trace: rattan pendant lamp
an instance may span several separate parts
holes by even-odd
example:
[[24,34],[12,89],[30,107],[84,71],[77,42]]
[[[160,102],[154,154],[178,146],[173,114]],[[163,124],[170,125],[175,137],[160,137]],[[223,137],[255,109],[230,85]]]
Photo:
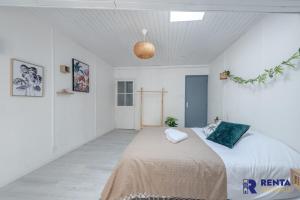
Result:
[[152,58],[155,54],[155,47],[151,42],[147,42],[146,39],[147,31],[148,33],[147,29],[143,29],[142,31],[143,37],[144,35],[144,40],[142,41],[137,42],[134,46],[134,50],[133,48],[134,53],[138,58],[143,59],[148,59]]

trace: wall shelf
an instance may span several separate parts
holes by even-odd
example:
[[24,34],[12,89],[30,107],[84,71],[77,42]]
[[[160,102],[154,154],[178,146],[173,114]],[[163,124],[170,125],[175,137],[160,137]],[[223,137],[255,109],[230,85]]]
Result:
[[74,93],[75,92],[71,92],[66,89],[62,89],[62,90],[56,92],[58,96],[59,95],[73,95]]
[[60,72],[63,73],[70,73],[71,71],[69,66],[64,65],[60,65]]

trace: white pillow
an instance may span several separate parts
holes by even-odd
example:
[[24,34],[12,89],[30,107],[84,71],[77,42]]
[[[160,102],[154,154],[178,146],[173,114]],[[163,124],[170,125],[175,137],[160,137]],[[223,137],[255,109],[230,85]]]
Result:
[[207,137],[212,133],[214,132],[221,122],[221,121],[220,119],[217,123],[213,123],[209,124],[205,127],[203,128],[203,132],[206,137]]

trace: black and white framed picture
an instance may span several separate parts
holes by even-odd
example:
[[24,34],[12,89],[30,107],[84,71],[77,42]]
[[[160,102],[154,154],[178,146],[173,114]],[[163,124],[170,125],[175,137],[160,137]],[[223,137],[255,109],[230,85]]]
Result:
[[38,97],[42,97],[44,94],[44,69],[42,66],[36,65],[31,63],[16,59],[11,59],[11,95],[14,96]]

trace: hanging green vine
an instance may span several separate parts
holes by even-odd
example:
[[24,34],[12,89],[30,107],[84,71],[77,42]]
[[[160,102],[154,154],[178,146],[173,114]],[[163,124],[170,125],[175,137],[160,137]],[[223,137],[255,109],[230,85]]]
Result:
[[241,77],[231,74],[230,71],[224,71],[223,74],[228,77],[233,81],[240,84],[254,84],[256,83],[263,84],[268,80],[272,79],[279,76],[283,74],[283,72],[287,69],[295,69],[297,66],[298,65],[292,62],[299,59],[300,59],[300,49],[295,53],[290,57],[290,58],[285,61],[284,61],[279,65],[275,66],[275,67],[267,69],[264,70],[264,73],[260,74],[255,78],[249,79],[245,79]]

